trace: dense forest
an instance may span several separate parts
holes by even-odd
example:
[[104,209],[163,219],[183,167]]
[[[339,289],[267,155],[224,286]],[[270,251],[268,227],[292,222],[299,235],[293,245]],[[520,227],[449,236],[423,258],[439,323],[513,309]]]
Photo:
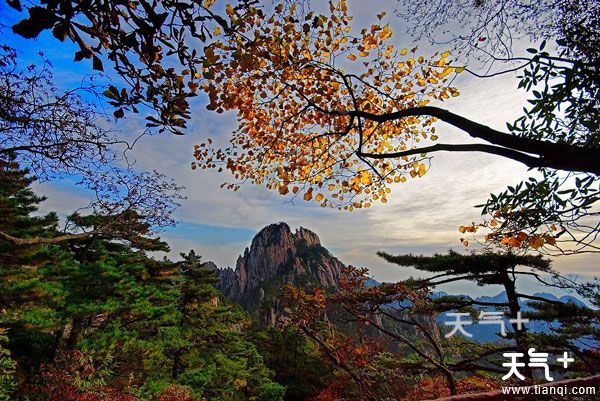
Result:
[[[600,284],[597,278],[571,276],[553,266],[558,259],[599,254],[600,146],[600,5],[592,0],[419,2],[389,0],[366,26],[355,26],[352,1],[338,0],[317,5],[305,0],[77,1],[5,1],[0,22],[0,401],[367,401],[459,400],[466,395],[487,400],[527,399],[502,393],[506,387],[553,390],[528,399],[596,400],[600,391]],[[435,165],[437,152],[447,152],[460,161],[464,153],[480,153],[526,166],[526,176],[478,205],[481,221],[462,224],[455,230],[460,249],[421,255],[370,250],[399,274],[394,282],[376,282],[369,270],[340,262],[311,230],[276,222],[259,231],[231,269],[203,259],[196,249],[174,256],[161,236],[178,223],[177,212],[190,192],[158,170],[141,168],[134,155],[141,143],[191,134],[198,142],[184,158],[187,168],[202,173],[228,175],[221,187],[235,191],[254,183],[293,203],[302,199],[339,214],[386,208],[395,186],[420,185]],[[474,82],[508,76],[528,100],[516,120],[506,121],[504,130],[450,110],[466,74]],[[61,196],[41,196],[51,183],[62,183],[90,199],[86,207],[58,213],[46,204],[65,202]],[[211,139],[209,129],[192,124],[198,106],[217,118],[233,115],[238,127],[224,138]],[[406,21],[409,38],[445,48],[424,57],[416,47],[398,43],[392,32]],[[475,181],[477,173],[453,164],[445,174]],[[444,201],[424,198],[401,218],[411,219],[413,210],[438,207]],[[69,72],[55,69],[52,58],[73,60]],[[443,127],[464,136],[459,143],[445,137]],[[460,285],[465,293],[447,294],[445,285]],[[357,229],[348,222],[348,231],[336,235],[351,238]],[[484,291],[486,296],[468,296],[469,287]],[[230,212],[228,224],[245,226]],[[515,56],[521,42],[534,43]],[[37,45],[48,51],[30,56]],[[598,259],[591,259],[591,270],[596,273]]]
[[[46,400],[118,400],[155,399],[159,400],[230,399],[280,400],[285,388],[271,380],[271,374],[246,330],[250,322],[240,309],[219,300],[214,284],[216,277],[193,252],[176,263],[167,260],[157,261],[148,256],[148,252],[166,249],[167,245],[159,240],[146,237],[147,227],[131,215],[128,238],[88,238],[59,245],[35,245],[20,247],[2,243],[2,263],[1,292],[3,337],[3,361],[2,387],[4,399],[12,399],[10,395],[17,385],[17,399]],[[32,179],[11,160],[2,163],[1,188],[2,230],[14,235],[50,238],[58,236],[56,215],[32,216],[43,199],[36,196],[29,187]],[[77,216],[91,226],[98,216]]]
[[[566,373],[553,366],[552,373],[564,377],[597,375],[597,311],[576,298],[557,299],[515,292],[516,280],[524,275],[534,275],[550,288],[572,289],[597,304],[596,287],[578,284],[553,272],[548,261],[538,256],[487,254],[466,256],[455,253],[426,257],[381,255],[390,262],[436,273],[434,278],[380,284],[368,278],[366,270],[344,266],[322,247],[314,234],[304,229],[291,237],[296,243],[285,243],[290,229],[284,224],[269,226],[256,236],[249,254],[277,251],[293,256],[281,263],[273,256],[246,268],[249,275],[272,270],[242,293],[236,293],[235,274],[227,274],[191,251],[176,261],[154,259],[154,252],[168,250],[167,244],[148,234],[148,227],[133,213],[127,217],[128,230],[121,235],[96,235],[64,241],[16,245],[3,241],[1,250],[2,356],[2,398],[8,400],[247,400],[424,399],[459,393],[490,390],[499,387],[503,351],[533,348],[544,349],[557,355],[566,350],[578,358]],[[23,238],[54,239],[59,237],[57,214],[36,214],[43,199],[31,190],[31,174],[12,160],[1,162],[1,231]],[[490,307],[516,317],[521,312],[538,327],[528,331],[507,322],[514,330],[503,338],[496,334],[487,343],[458,337],[443,338],[442,312],[462,311],[475,316]],[[429,291],[442,281],[472,280],[482,285],[502,284],[507,298],[493,302]],[[99,216],[77,214],[70,217],[83,227],[98,225]],[[321,273],[331,273],[330,283]]]

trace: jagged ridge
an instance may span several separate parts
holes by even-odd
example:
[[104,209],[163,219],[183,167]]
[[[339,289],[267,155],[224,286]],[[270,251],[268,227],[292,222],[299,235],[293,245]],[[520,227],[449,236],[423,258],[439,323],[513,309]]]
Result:
[[314,232],[302,227],[293,233],[287,223],[276,223],[263,228],[253,239],[250,248],[246,248],[243,255],[238,257],[235,270],[230,268],[218,269],[217,272],[221,280],[218,287],[225,296],[238,303],[251,313],[257,314],[262,324],[273,324],[282,311],[281,298],[282,289],[287,283],[299,286],[319,286],[335,291],[339,284],[339,272],[345,266],[322,246],[319,238]]

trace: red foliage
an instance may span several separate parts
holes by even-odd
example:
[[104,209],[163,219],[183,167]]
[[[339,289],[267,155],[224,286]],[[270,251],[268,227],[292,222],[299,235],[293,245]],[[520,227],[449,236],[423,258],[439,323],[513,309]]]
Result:
[[[90,359],[78,351],[71,351],[61,355],[51,364],[43,365],[37,383],[31,386],[27,390],[28,395],[33,399],[41,399],[45,401],[137,401],[136,397],[126,392],[107,386],[99,384],[94,384],[93,379],[97,375],[97,371]],[[86,389],[81,388],[80,383],[91,383]]]
[[173,385],[171,385],[166,388],[156,397],[156,401],[193,401],[188,389],[184,387]]
[[[428,378],[423,380],[415,386],[414,390],[408,394],[405,400],[415,400],[434,399],[448,397],[451,395],[445,378],[437,376],[439,377]],[[498,388],[498,383],[494,380],[477,375],[475,375],[457,381],[456,385],[458,394],[464,394],[490,391]]]
[[346,391],[351,384],[346,381],[348,380],[340,379],[336,379],[331,382],[322,390],[316,395],[310,398],[310,401],[336,401],[344,398]]
[[330,354],[335,357],[337,364],[351,367],[358,369],[364,368],[368,366],[382,350],[380,344],[366,337],[355,339],[347,337],[331,338],[328,344],[330,348]]

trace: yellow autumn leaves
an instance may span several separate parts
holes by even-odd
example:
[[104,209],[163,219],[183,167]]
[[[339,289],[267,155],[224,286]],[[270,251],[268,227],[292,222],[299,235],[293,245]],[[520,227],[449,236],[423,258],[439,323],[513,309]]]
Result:
[[[360,31],[360,35],[353,37],[345,1],[330,2],[330,13],[300,15],[291,7],[277,7],[271,16],[258,9],[240,19],[233,8],[225,10],[230,19],[244,35],[227,37],[211,45],[203,71],[203,89],[209,97],[209,110],[236,112],[240,124],[225,148],[203,144],[196,147],[194,168],[226,169],[235,181],[224,186],[236,190],[242,181],[265,186],[284,196],[298,196],[305,200],[318,202],[322,206],[350,210],[371,206],[375,201],[387,203],[391,185],[424,176],[429,168],[429,158],[423,154],[390,158],[367,158],[361,155],[395,153],[417,148],[424,142],[437,140],[433,116],[414,116],[382,122],[357,117],[352,113],[365,112],[379,115],[415,107],[420,107],[458,95],[458,91],[448,84],[457,71],[448,62],[449,53],[445,52],[431,59],[414,54],[417,48],[397,50],[389,41],[393,34],[389,24],[375,24]],[[345,72],[336,63],[350,59],[352,72]]]

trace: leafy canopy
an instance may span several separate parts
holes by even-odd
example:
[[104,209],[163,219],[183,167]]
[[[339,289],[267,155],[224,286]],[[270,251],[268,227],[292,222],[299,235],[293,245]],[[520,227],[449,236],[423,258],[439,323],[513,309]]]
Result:
[[[195,96],[200,76],[198,69],[206,60],[199,48],[212,41],[213,37],[236,32],[236,26],[229,24],[217,11],[216,0],[195,0],[187,2],[168,0],[159,2],[154,0],[118,1],[82,1],[61,0],[51,1],[27,2],[27,16],[12,27],[14,32],[26,38],[35,38],[44,30],[51,30],[53,36],[62,42],[69,41],[75,44],[78,49],[74,55],[75,61],[92,60],[92,69],[103,71],[106,63],[125,81],[122,88],[111,86],[105,93],[111,105],[116,108],[114,115],[120,119],[127,112],[139,113],[141,107],[154,112],[146,117],[148,126],[180,134],[190,116],[189,98]],[[258,0],[239,0],[235,6],[235,10],[253,9]],[[12,0],[7,3],[19,12],[24,10],[20,0]]]
[[[426,105],[433,100],[444,100],[459,94],[447,81],[458,71],[450,66],[447,52],[430,59],[415,55],[416,49],[397,49],[388,42],[393,33],[389,26],[379,23],[362,30],[358,37],[351,34],[351,21],[346,2],[329,2],[329,14],[298,13],[293,5],[289,9],[279,5],[271,16],[259,10],[243,20],[234,9],[228,8],[228,18],[242,33],[217,42],[204,52],[210,62],[203,70],[204,81],[202,87],[211,99],[207,109],[219,111],[236,111],[240,124],[226,148],[213,148],[210,140],[195,147],[196,162],[191,167],[227,169],[239,180],[263,185],[284,195],[288,193],[301,194],[305,200],[314,200],[322,205],[347,209],[370,206],[373,201],[387,202],[390,184],[425,175],[428,167],[425,155],[368,161],[365,155],[395,152],[414,148],[417,143],[435,141],[434,117],[410,117],[400,121],[380,122],[358,118],[345,110],[361,110],[379,114]],[[228,188],[237,190],[239,183],[228,183]],[[344,67],[354,72],[345,73]]]

